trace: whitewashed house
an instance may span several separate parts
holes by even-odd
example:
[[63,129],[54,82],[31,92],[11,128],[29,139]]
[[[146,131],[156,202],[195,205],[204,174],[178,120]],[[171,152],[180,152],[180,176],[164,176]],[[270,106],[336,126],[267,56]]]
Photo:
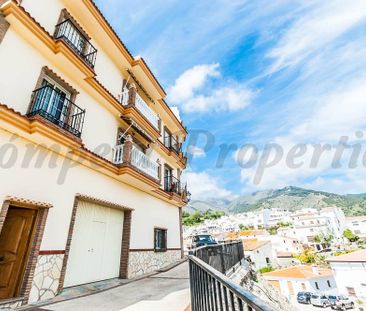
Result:
[[330,258],[328,261],[330,264],[332,270],[340,293],[348,295],[365,299],[366,297],[366,250],[360,250],[354,252],[343,255]]
[[352,231],[354,233],[360,237],[365,238],[366,238],[366,216],[355,216],[351,217],[347,217],[346,220],[346,227]]
[[254,269],[257,270],[266,267],[276,265],[275,259],[273,255],[271,243],[268,241],[261,241],[257,239],[243,239],[244,254],[247,259],[252,263]]
[[301,291],[318,292],[331,294],[337,292],[335,280],[333,276],[332,270],[323,268],[314,267],[303,265],[290,267],[266,273],[262,275],[265,280],[287,297],[290,296],[296,296],[297,293]]

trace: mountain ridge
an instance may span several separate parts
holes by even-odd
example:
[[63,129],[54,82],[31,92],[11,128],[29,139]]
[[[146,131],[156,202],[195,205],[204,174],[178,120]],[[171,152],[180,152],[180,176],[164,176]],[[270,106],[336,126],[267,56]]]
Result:
[[272,189],[254,192],[248,195],[243,195],[231,200],[227,199],[222,199],[194,200],[189,203],[186,209],[187,212],[213,210],[220,210],[230,214],[245,212],[267,208],[283,208],[291,210],[297,210],[305,208],[313,208],[320,209],[326,207],[338,207],[342,209],[347,216],[357,216],[366,215],[366,193],[354,194],[344,194],[344,195],[292,186],[288,186],[280,189]]

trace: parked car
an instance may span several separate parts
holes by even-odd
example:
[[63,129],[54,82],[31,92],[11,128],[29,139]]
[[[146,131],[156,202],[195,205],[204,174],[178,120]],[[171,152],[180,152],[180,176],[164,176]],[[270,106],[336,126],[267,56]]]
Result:
[[311,302],[311,297],[312,293],[310,292],[298,292],[297,297],[297,302],[299,303],[310,304]]
[[212,236],[208,234],[199,234],[201,235],[197,235],[192,238],[192,248],[194,248],[209,245],[216,245],[218,244]]
[[354,303],[349,297],[342,295],[329,295],[328,297],[332,309],[342,309],[340,310],[353,309],[354,307]]
[[325,308],[329,306],[330,306],[330,301],[329,301],[327,296],[323,294],[312,294],[311,297],[311,304],[314,306],[319,306]]

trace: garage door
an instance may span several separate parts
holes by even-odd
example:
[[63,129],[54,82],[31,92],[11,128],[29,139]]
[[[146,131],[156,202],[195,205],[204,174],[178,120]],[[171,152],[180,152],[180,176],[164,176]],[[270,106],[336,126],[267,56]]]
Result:
[[123,211],[102,206],[88,202],[79,201],[77,209],[68,262],[67,265],[64,285],[65,287],[88,283],[117,277],[119,276],[123,223]]

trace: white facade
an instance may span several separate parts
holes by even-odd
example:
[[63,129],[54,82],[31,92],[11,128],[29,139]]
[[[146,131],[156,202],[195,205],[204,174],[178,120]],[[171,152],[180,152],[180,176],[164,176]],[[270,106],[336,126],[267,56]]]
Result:
[[273,255],[271,243],[267,242],[268,243],[261,243],[259,242],[257,247],[247,249],[246,246],[246,242],[247,241],[243,240],[244,248],[244,253],[245,257],[249,257],[254,269],[256,270],[269,266],[273,266],[277,264]]
[[[179,142],[183,142],[187,133],[163,100],[166,95],[142,59],[132,57],[109,27],[91,1],[35,0],[23,0],[20,7],[13,1],[0,1],[0,22],[10,25],[0,43],[0,135],[1,161],[0,202],[10,202],[9,208],[35,209],[45,215],[44,232],[41,217],[33,222],[43,230],[33,236],[40,239],[37,251],[29,250],[31,261],[35,259],[34,279],[25,284],[31,292],[24,302],[51,298],[64,286],[71,286],[121,276],[122,266],[127,265],[128,278],[158,269],[181,258],[181,209],[185,204],[182,189],[170,180],[180,180],[181,171],[185,169],[185,160],[180,152],[174,153],[164,140],[166,133]],[[97,50],[94,68],[67,43],[54,37],[55,25],[64,19],[72,23],[77,31],[89,35],[88,39]],[[29,114],[38,97],[33,91],[43,85],[43,80],[51,81],[52,95],[60,90],[67,95],[55,106],[43,108],[48,117],[37,112],[34,119]],[[132,141],[134,153],[123,163],[114,162],[114,152],[122,131],[127,135],[126,146]],[[130,81],[130,89],[135,89],[142,102],[129,108],[119,102],[124,81]],[[75,123],[74,110],[65,105],[70,101],[86,112],[80,138],[69,127]],[[83,209],[84,197],[96,202]],[[5,208],[0,224],[7,221]],[[12,298],[22,294],[17,292],[5,298]],[[159,119],[159,126],[152,121],[155,117]],[[52,109],[61,111],[58,117]],[[121,258],[123,251],[130,256]],[[157,251],[157,244],[165,246]],[[127,252],[124,246],[127,240],[128,244]],[[125,217],[130,212],[131,220]],[[169,179],[168,188],[164,182]],[[48,213],[43,212],[46,205]],[[158,233],[161,237],[157,243]]]
[[355,234],[361,237],[366,237],[366,216],[359,216],[357,217],[347,217],[346,220],[346,227],[352,231]]
[[339,293],[347,295],[354,296],[364,299],[366,298],[366,250],[361,250],[355,252],[340,256],[329,259],[329,262],[333,271],[334,275],[337,285]]
[[325,269],[301,265],[282,269],[263,274],[263,278],[282,293],[285,297],[296,296],[298,292],[303,291],[315,292],[329,294],[337,293],[336,283],[330,269]]

